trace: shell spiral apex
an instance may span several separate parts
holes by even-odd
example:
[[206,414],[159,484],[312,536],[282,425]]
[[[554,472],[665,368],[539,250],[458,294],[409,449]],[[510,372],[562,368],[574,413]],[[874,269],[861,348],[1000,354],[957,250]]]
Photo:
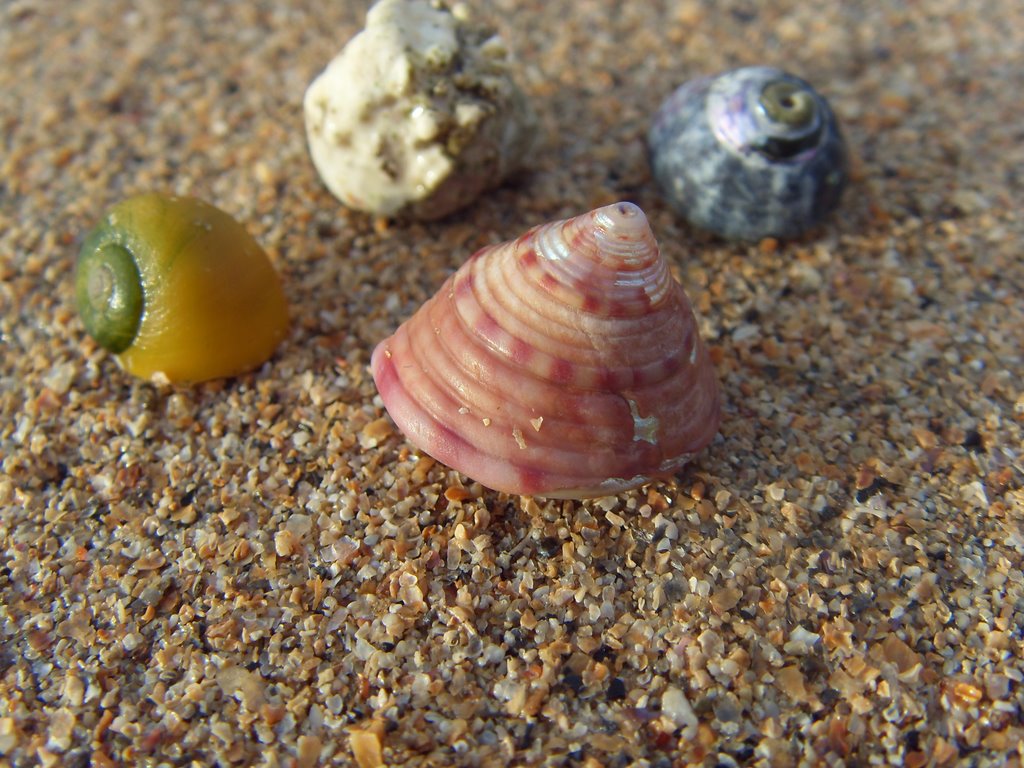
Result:
[[372,355],[371,370],[387,410],[408,439],[426,453],[491,488],[511,493],[570,498],[606,495],[643,484],[655,476],[671,473],[712,440],[720,422],[719,385],[686,295],[671,274],[640,207],[622,201],[570,219],[539,225],[514,241],[486,247],[470,258],[394,335],[379,344]]

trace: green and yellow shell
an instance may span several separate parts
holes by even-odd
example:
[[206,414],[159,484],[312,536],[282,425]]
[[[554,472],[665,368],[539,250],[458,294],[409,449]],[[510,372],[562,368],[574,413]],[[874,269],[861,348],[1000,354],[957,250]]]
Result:
[[139,377],[194,382],[235,375],[265,363],[288,331],[288,310],[280,279],[264,250],[235,219],[219,209],[196,198],[143,194],[116,204],[84,241],[78,258],[76,278],[76,303],[87,332],[103,347],[116,354],[122,368]]

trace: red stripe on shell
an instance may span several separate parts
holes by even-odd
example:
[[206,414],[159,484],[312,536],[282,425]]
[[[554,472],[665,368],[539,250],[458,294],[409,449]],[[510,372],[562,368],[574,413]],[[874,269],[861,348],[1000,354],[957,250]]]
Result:
[[557,384],[567,384],[573,381],[574,373],[574,365],[569,361],[559,358],[554,358],[551,362],[551,367],[549,373],[549,377],[551,381]]

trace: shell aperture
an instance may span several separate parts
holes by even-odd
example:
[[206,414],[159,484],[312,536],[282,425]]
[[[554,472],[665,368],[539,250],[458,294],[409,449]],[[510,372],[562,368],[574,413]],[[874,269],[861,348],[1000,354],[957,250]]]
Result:
[[[143,311],[144,300],[139,271],[132,253],[125,247],[116,243],[92,244],[88,242],[83,246],[76,276],[76,301],[87,332],[104,348],[115,353],[120,353],[129,347],[137,334]],[[96,230],[92,237],[101,237],[102,233]]]

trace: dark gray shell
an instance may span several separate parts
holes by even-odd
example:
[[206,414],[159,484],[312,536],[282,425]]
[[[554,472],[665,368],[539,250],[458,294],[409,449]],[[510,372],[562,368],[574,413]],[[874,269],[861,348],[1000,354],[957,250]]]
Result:
[[730,239],[755,240],[769,236],[792,238],[818,223],[837,206],[847,179],[847,148],[826,100],[802,79],[770,67],[750,67],[688,82],[675,91],[660,107],[647,138],[654,177],[673,207],[691,223]]

